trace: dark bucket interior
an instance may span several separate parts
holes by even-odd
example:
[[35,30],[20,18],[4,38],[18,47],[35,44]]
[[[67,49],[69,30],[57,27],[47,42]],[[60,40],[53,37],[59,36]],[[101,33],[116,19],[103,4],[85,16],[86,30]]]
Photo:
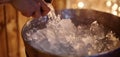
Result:
[[[87,9],[67,9],[60,11],[56,11],[56,14],[60,14],[61,16],[61,18],[68,19],[68,18],[71,19],[75,26],[79,26],[80,24],[84,25],[88,25],[92,23],[94,21],[98,21],[98,23],[103,25],[105,28],[106,32],[112,30],[118,38],[119,36],[120,38],[120,17],[112,15],[112,14],[107,13],[93,10]],[[32,45],[31,47],[31,43],[28,41],[27,40],[26,32],[29,32],[29,30],[33,30],[33,28],[38,28],[35,30],[37,30],[41,29],[46,28],[46,24],[48,20],[48,17],[46,16],[42,18],[40,19],[42,20],[37,19],[33,19],[33,20],[27,22],[23,28],[22,33],[23,39],[25,44],[26,50],[27,53],[29,57],[42,57],[40,56],[45,57],[60,57],[58,56],[53,54],[42,52],[41,50],[35,49]],[[93,56],[100,57],[120,57],[120,50],[119,48],[111,52],[104,54],[99,55],[95,55]]]

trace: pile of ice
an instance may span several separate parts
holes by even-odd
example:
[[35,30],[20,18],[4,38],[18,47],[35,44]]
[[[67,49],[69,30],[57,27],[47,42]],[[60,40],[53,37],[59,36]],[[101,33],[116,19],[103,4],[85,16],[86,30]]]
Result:
[[[42,52],[47,52],[53,54],[59,55],[65,57],[82,57],[90,55],[92,55],[96,54],[110,51],[116,49],[118,46],[119,41],[115,36],[113,32],[111,31],[106,34],[105,35],[104,28],[104,27],[98,24],[97,21],[95,21],[88,27],[89,26],[80,25],[77,27],[74,25],[70,19],[62,19],[58,16],[57,18],[54,13],[49,13],[52,15],[50,15],[48,23],[46,24],[47,26],[48,27],[43,29],[37,30],[37,31],[33,33],[32,31],[29,31],[29,33],[26,33],[27,37],[27,41],[29,41],[31,45],[35,47],[35,48],[44,51]],[[50,17],[53,16],[55,17]]]
[[77,27],[72,23],[70,19],[60,19],[58,16],[55,21],[55,19],[53,20],[49,20],[49,22],[47,24],[47,28],[42,29],[37,31],[38,32],[33,33],[29,32],[30,33],[26,33],[28,38],[27,41],[28,39],[31,43],[31,45],[38,49],[43,51],[46,52],[47,52],[58,55],[75,57],[76,55],[76,57],[91,55],[103,52],[110,51],[116,48],[117,48],[119,40],[114,36],[114,32],[113,34],[112,31],[106,34],[108,35],[105,35],[103,28],[103,27],[98,24],[97,21],[94,21],[91,25],[90,27],[80,25]]

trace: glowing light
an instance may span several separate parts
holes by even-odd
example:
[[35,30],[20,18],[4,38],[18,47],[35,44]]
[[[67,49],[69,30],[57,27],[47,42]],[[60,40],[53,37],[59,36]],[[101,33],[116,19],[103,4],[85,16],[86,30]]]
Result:
[[110,7],[112,4],[112,2],[111,1],[107,1],[106,4],[106,6]]
[[120,13],[117,15],[120,16]]
[[119,5],[115,4],[112,6],[112,10],[117,10],[118,6]]
[[120,11],[120,6],[118,9],[119,13]]
[[79,8],[83,8],[84,7],[84,3],[83,2],[79,2],[78,5]]
[[112,11],[113,16],[114,15],[117,15],[117,11]]

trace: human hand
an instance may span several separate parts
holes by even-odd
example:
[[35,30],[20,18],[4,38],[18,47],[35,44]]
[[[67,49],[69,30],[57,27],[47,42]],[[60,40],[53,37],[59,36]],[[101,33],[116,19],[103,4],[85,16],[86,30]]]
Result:
[[11,0],[11,2],[10,3],[18,10],[25,16],[30,17],[31,16],[35,18],[40,18],[38,17],[43,16],[47,14],[50,10],[45,1],[43,0]]

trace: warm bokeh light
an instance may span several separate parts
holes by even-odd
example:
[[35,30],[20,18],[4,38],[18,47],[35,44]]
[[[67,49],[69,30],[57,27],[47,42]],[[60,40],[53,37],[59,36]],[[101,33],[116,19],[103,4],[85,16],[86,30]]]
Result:
[[78,5],[79,8],[83,8],[84,7],[84,3],[83,2],[79,2]]
[[117,10],[118,6],[116,3],[112,6],[112,10]]
[[106,4],[106,6],[110,7],[112,4],[112,2],[111,1],[107,1]]
[[120,16],[120,13],[117,15]]
[[113,16],[114,15],[117,15],[117,11],[112,11]]
[[118,7],[118,11],[120,12],[120,7]]

